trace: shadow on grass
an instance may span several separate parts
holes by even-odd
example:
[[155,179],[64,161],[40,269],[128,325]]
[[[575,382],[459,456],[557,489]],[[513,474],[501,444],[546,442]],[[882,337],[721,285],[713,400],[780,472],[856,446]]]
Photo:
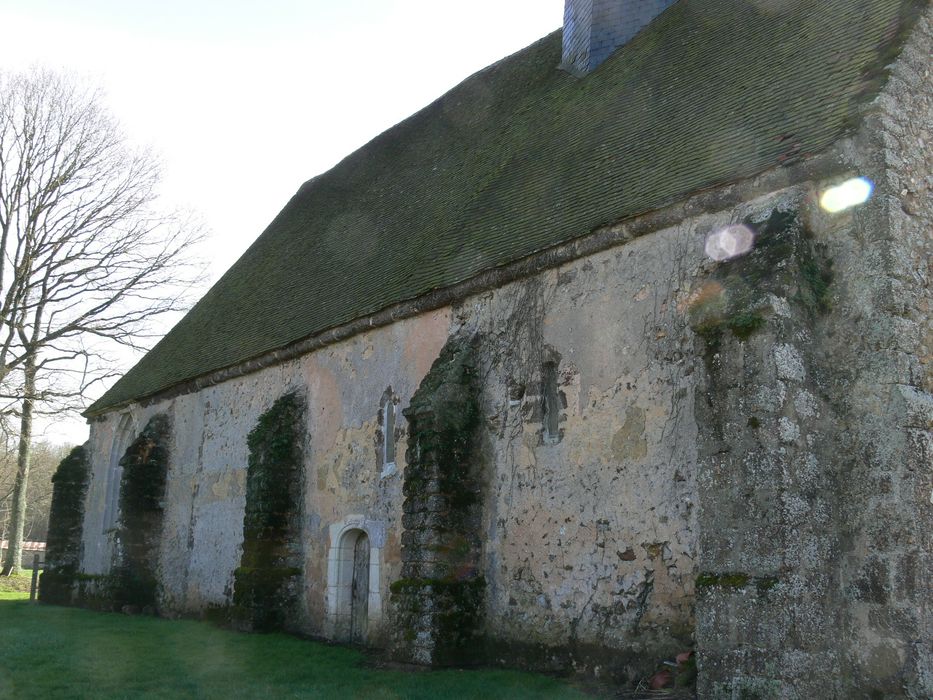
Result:
[[195,621],[174,621],[33,604],[20,600],[0,600],[0,694],[4,697],[85,698],[388,698],[584,698],[580,691],[554,678],[502,670],[407,672],[372,668],[364,664],[364,655],[360,652],[279,634],[238,634]]

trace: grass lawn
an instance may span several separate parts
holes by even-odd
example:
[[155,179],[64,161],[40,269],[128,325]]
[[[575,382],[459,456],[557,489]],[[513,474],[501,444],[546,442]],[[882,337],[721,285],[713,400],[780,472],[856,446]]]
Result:
[[0,698],[237,698],[483,698],[585,698],[582,692],[554,678],[509,671],[456,671],[408,672],[376,668],[358,651],[311,642],[280,634],[254,635],[235,633],[195,621],[176,621],[31,604],[26,600],[0,600]]

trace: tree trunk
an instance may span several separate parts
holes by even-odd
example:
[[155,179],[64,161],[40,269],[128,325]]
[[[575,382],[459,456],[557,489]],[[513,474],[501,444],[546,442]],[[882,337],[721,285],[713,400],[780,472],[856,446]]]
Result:
[[0,575],[8,576],[18,572],[21,568],[24,529],[26,517],[26,500],[31,453],[32,414],[35,397],[36,369],[35,357],[31,355],[26,361],[24,371],[25,378],[18,452],[17,472],[14,487],[11,511],[11,526],[9,532],[8,546]]

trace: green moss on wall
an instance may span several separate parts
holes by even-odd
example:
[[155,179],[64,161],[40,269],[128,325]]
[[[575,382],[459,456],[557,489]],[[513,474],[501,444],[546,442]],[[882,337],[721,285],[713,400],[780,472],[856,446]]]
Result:
[[283,628],[297,598],[298,580],[301,574],[300,561],[297,545],[305,427],[305,400],[294,392],[281,397],[259,419],[247,439],[249,454],[246,489],[246,502],[243,524],[243,550],[240,565],[235,571],[234,594],[234,617],[246,626],[259,632]]
[[830,290],[833,279],[832,261],[826,257],[821,247],[814,244],[812,255],[806,256],[800,261],[800,273],[802,281],[799,292],[799,300],[806,306],[817,312],[822,313],[829,311],[830,305]]
[[729,318],[726,325],[735,337],[742,341],[746,340],[755,332],[765,325],[765,320],[761,313],[738,313]]
[[764,221],[747,218],[743,223],[755,232],[754,246],[748,254],[718,264],[700,291],[690,310],[691,324],[695,332],[703,338],[711,354],[717,353],[727,332],[743,343],[766,326],[774,297],[790,299],[813,315],[828,310],[832,278],[831,262],[800,220],[797,212],[775,209]]
[[40,578],[39,601],[60,605],[71,603],[75,582],[80,574],[78,570],[87,490],[90,472],[90,464],[87,450],[83,445],[73,449],[59,465],[52,479],[53,490],[48,530],[45,569]]
[[697,589],[707,589],[716,587],[727,589],[745,589],[753,585],[760,596],[765,595],[779,584],[779,579],[774,576],[761,576],[755,577],[743,572],[733,572],[717,573],[705,572],[698,575],[695,582]]
[[698,576],[696,580],[696,584],[697,588],[719,587],[732,588],[742,588],[746,586],[751,578],[748,574],[737,572],[731,572],[718,574],[708,573],[703,573]]
[[772,576],[765,577],[758,577],[755,582],[757,591],[758,591],[759,595],[764,595],[773,589],[779,582],[779,578]]

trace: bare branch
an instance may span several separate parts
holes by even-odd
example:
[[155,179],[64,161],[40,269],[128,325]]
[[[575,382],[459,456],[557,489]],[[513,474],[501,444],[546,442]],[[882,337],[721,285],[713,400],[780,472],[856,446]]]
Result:
[[88,390],[116,376],[106,354],[108,347],[142,348],[151,337],[150,324],[154,318],[185,308],[188,292],[202,275],[190,262],[191,247],[202,237],[202,228],[182,213],[160,210],[156,198],[161,166],[149,151],[131,148],[105,108],[100,92],[74,79],[37,68],[25,73],[0,73],[0,347],[0,421],[19,419],[17,483],[27,482],[32,415],[54,415],[82,410]]

